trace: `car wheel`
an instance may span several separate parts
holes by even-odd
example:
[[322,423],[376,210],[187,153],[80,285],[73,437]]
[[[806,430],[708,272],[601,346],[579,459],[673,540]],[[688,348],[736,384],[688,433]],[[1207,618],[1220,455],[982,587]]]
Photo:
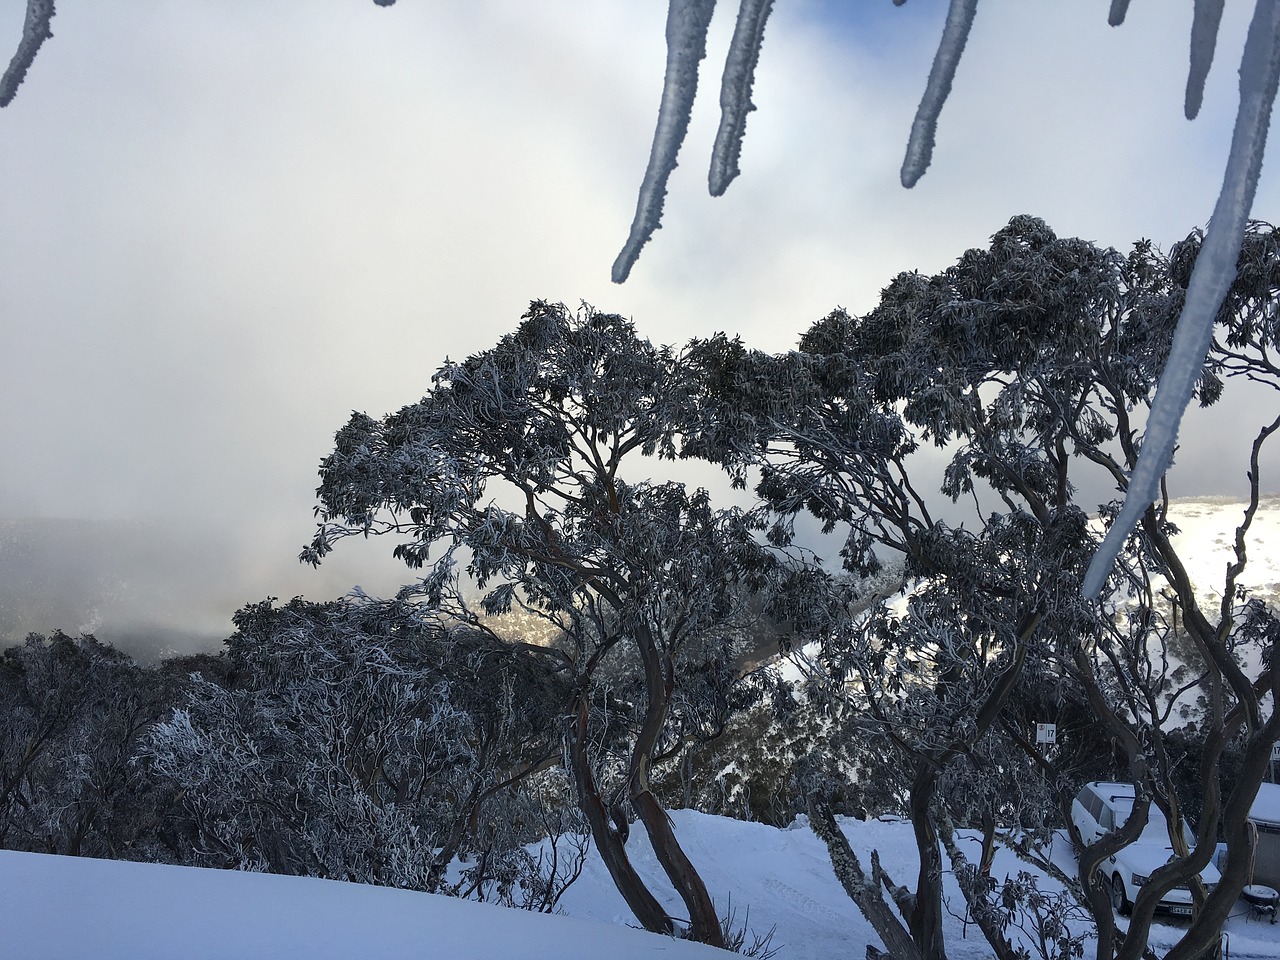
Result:
[[1111,901],[1114,910],[1121,916],[1127,916],[1131,913],[1132,907],[1126,893],[1123,881],[1118,873],[1112,876],[1110,887]]

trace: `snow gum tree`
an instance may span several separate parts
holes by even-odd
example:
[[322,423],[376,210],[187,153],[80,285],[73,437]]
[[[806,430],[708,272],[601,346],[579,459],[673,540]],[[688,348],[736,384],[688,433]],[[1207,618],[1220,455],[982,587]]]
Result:
[[[1034,217],[1018,217],[993,237],[990,248],[970,251],[937,277],[903,273],[884,290],[879,307],[860,319],[838,311],[811,327],[794,353],[769,357],[721,336],[689,349],[708,397],[698,441],[700,452],[745,478],[748,464],[761,470],[757,491],[776,510],[785,540],[789,518],[804,510],[844,535],[843,564],[856,574],[874,572],[886,550],[902,554],[909,591],[894,609],[884,604],[868,618],[825,626],[822,660],[834,690],[865,703],[868,728],[889,740],[916,772],[909,801],[922,863],[913,892],[893,885],[874,862],[869,880],[819,802],[812,813],[850,890],[895,956],[942,957],[939,834],[950,817],[938,787],[946,767],[962,760],[979,768],[1003,748],[990,739],[1023,734],[1008,720],[1022,693],[1051,681],[1102,719],[1123,760],[1117,773],[1138,785],[1141,812],[1154,800],[1177,822],[1179,776],[1160,745],[1171,699],[1181,693],[1156,622],[1151,573],[1169,578],[1164,618],[1195,621],[1190,687],[1204,693],[1200,837],[1144,888],[1119,955],[1139,956],[1160,894],[1195,877],[1208,861],[1221,826],[1232,854],[1222,884],[1206,897],[1175,955],[1196,956],[1211,944],[1243,882],[1249,847],[1242,826],[1276,733],[1270,660],[1274,616],[1256,603],[1241,608],[1237,584],[1245,563],[1243,542],[1254,508],[1247,510],[1219,609],[1205,610],[1177,555],[1161,511],[1151,508],[1100,604],[1080,599],[1081,578],[1116,505],[1106,506],[1102,524],[1090,521],[1076,495],[1077,484],[1094,474],[1124,493],[1141,451],[1142,411],[1149,408],[1199,249],[1197,234],[1165,256],[1143,241],[1127,256],[1055,234]],[[1218,316],[1219,337],[1196,390],[1202,404],[1214,401],[1232,375],[1274,383],[1275,238],[1271,228],[1256,224],[1247,234],[1236,281]],[[1140,812],[1125,829],[1081,853],[1080,879],[1099,924],[1099,957],[1110,957],[1116,942],[1106,891],[1097,883],[1097,865],[1142,828]],[[953,526],[934,516],[932,490],[973,503],[977,519]],[[1218,765],[1228,745],[1246,757],[1234,783],[1221,784]],[[1258,498],[1258,449],[1280,424],[1264,424],[1254,445],[1251,504]],[[945,450],[944,467],[931,475],[924,444]],[[1245,646],[1262,647],[1260,672],[1245,670]],[[880,885],[891,891],[906,927],[881,905]],[[1055,782],[1067,805],[1080,783]],[[1062,772],[1029,744],[1042,772]],[[983,924],[998,955],[1012,948]]]
[[676,925],[638,876],[626,853],[628,806],[642,823],[663,868],[686,905],[693,939],[720,945],[724,937],[710,896],[650,786],[654,760],[677,755],[684,740],[727,704],[735,674],[736,623],[745,598],[779,573],[778,561],[756,541],[758,519],[738,509],[714,509],[706,492],[677,483],[627,479],[622,468],[653,470],[654,460],[682,454],[681,429],[696,401],[679,356],[639,338],[629,321],[585,307],[576,314],[559,305],[535,301],[517,330],[483,353],[442,366],[425,398],[380,421],[357,413],[337,435],[335,451],[321,463],[319,531],[302,558],[316,563],[344,536],[382,533],[402,537],[394,553],[425,576],[406,592],[463,609],[458,563],[482,591],[485,611],[498,614],[516,606],[554,622],[563,640],[540,651],[546,670],[562,676],[568,692],[561,707],[566,758],[594,841],[619,890],[645,929],[671,934]]

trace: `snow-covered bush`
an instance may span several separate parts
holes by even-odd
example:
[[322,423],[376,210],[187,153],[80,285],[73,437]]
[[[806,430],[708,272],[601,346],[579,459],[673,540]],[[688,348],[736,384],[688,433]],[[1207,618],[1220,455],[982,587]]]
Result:
[[198,833],[197,862],[431,890],[452,889],[445,873],[453,857],[499,840],[507,850],[539,838],[540,823],[498,831],[477,826],[512,818],[511,795],[518,807],[540,806],[521,793],[520,781],[559,755],[553,707],[561,695],[543,672],[528,669],[517,650],[482,632],[451,627],[412,605],[355,598],[325,604],[264,602],[239,611],[227,654],[235,681],[230,687],[193,676],[179,709],[153,729],[142,758],[153,775],[177,785]]
[[50,853],[116,858],[167,860],[176,856],[171,827],[165,823],[166,798],[130,762],[148,724],[164,711],[165,685],[162,674],[138,667],[128,656],[85,635],[75,639],[57,631],[48,638],[32,634],[25,643],[6,649],[0,659],[0,847]]

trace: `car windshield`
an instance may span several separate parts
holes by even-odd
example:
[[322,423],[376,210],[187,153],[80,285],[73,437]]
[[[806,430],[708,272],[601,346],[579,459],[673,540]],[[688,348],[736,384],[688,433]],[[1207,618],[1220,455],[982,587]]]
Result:
[[[1147,822],[1139,838],[1139,842],[1156,843],[1162,846],[1170,846],[1169,832],[1167,820],[1159,809],[1153,804],[1149,806]],[[1115,810],[1116,829],[1122,827],[1134,810],[1132,800],[1120,799],[1113,802]],[[1189,847],[1195,847],[1195,835],[1184,821],[1183,832]]]

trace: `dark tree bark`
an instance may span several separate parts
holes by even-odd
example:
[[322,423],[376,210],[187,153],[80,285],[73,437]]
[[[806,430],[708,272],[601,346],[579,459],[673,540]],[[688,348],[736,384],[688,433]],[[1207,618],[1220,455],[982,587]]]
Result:
[[643,927],[651,932],[674,935],[674,927],[669,916],[641,879],[629,859],[623,839],[614,827],[607,805],[600,793],[592,770],[587,740],[588,732],[588,703],[585,695],[580,694],[575,715],[571,721],[567,734],[571,764],[580,806],[588,822],[597,849],[619,892]]

